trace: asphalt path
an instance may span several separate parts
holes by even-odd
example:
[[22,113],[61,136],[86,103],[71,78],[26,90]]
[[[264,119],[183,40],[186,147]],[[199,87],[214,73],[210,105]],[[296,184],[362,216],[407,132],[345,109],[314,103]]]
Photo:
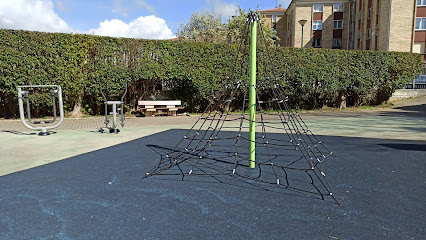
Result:
[[330,160],[324,164],[327,177],[341,206],[337,205],[332,201],[296,193],[283,188],[269,187],[250,181],[228,177],[213,178],[209,177],[188,177],[183,181],[178,177],[153,177],[141,179],[161,158],[151,145],[170,147],[174,145],[181,136],[185,135],[186,130],[169,130],[103,149],[83,154],[60,161],[0,177],[0,239],[424,239],[425,233],[426,197],[425,178],[426,141],[414,141],[328,136],[318,136],[340,158]]

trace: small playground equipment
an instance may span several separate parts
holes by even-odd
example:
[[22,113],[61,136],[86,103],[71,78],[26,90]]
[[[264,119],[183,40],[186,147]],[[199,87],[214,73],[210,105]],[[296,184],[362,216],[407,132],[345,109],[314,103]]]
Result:
[[[58,127],[62,124],[64,117],[63,104],[62,95],[62,91],[61,86],[57,85],[24,85],[20,86],[17,86],[18,96],[18,100],[20,116],[21,121],[25,127],[34,130],[40,131],[39,136],[45,136],[50,135],[48,129],[53,129]],[[56,101],[56,97],[58,97],[59,108],[60,118],[57,124],[51,125],[35,126],[42,123],[42,121],[37,121],[32,119],[31,114],[31,110],[30,91],[36,88],[45,88],[50,89],[50,94],[52,99],[53,111],[53,119],[49,120],[43,120],[44,124],[54,124],[57,120]],[[24,98],[26,102],[26,107],[27,117],[30,124],[27,123],[25,119]]]
[[[298,195],[312,197],[330,201],[339,204],[326,178],[323,163],[335,156],[310,130],[294,107],[280,84],[268,50],[259,15],[257,12],[249,12],[247,19],[246,26],[243,30],[238,53],[244,53],[240,64],[237,57],[231,73],[242,72],[244,77],[241,79],[230,76],[226,79],[227,85],[219,89],[213,100],[196,122],[178,142],[173,148],[151,145],[161,156],[159,163],[141,178],[146,178],[154,176],[180,176],[183,181],[185,177],[194,176],[208,176],[218,182],[222,183],[223,179],[231,177],[242,180],[248,184],[256,184],[264,190],[267,186],[278,187],[292,191]],[[232,102],[239,106],[242,114],[231,114],[230,109]],[[247,33],[250,33],[250,48],[247,55],[244,39]],[[261,35],[260,40],[266,47],[257,49],[257,26]],[[264,68],[267,75],[261,78],[256,83],[258,69]],[[257,51],[264,60],[262,66],[258,68],[256,59]],[[249,71],[243,68],[237,68],[249,63]],[[271,112],[265,111],[272,106],[277,112]],[[236,98],[243,95],[245,99]]]
[[[125,116],[124,115],[124,98],[127,93],[127,79],[126,77],[125,86],[125,91],[121,98],[121,101],[108,101],[104,93],[103,92],[102,85],[100,82],[100,91],[105,101],[104,100],[105,110],[105,122],[104,120],[105,127],[101,127],[99,130],[100,133],[104,133],[104,128],[109,129],[109,133],[114,133],[118,134],[120,131],[117,127],[117,123],[116,119],[117,111],[120,111],[120,115],[119,117],[121,124],[122,127],[124,127]],[[109,114],[111,115],[112,114],[112,123],[113,121],[112,127],[109,127],[110,119]],[[112,105],[112,112],[111,111],[108,115],[108,105]],[[117,108],[117,105],[120,105],[120,108]]]

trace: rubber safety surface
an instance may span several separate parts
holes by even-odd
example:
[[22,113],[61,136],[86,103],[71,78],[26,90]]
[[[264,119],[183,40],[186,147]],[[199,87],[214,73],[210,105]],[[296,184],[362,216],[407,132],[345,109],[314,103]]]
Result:
[[337,198],[342,205],[338,206],[331,201],[303,195],[281,188],[267,186],[248,180],[244,181],[229,176],[217,177],[186,177],[183,182],[179,176],[162,176],[139,179],[161,159],[151,145],[173,147],[179,137],[185,134],[187,130],[170,130],[133,141],[67,159],[50,164],[0,177],[0,239],[422,239],[425,235],[426,204],[424,198],[426,191],[425,181],[426,141],[410,141],[318,136],[339,158],[328,161],[324,165],[327,176]]

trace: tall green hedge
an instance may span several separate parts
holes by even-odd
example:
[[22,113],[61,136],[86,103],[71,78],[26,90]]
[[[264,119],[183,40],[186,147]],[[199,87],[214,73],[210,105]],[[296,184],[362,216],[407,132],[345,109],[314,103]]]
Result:
[[[165,91],[170,98],[182,100],[188,111],[198,111],[202,109],[217,89],[221,88],[227,79],[247,79],[248,57],[246,53],[248,48],[240,49],[236,46],[190,42],[146,40],[104,37],[90,35],[34,32],[9,30],[0,30],[0,117],[10,118],[18,115],[16,86],[23,84],[58,84],[62,86],[66,111],[70,112],[76,109],[92,115],[103,114],[102,99],[99,90],[99,84],[103,85],[106,92],[110,99],[117,99],[122,95],[125,78],[129,80],[129,92],[125,101],[130,109],[135,109],[137,100],[150,98],[159,84],[166,86]],[[270,69],[261,67],[273,63],[277,78],[285,92],[296,106],[302,108],[318,108],[325,105],[338,106],[344,101],[351,105],[369,104],[385,99],[396,89],[411,81],[422,68],[421,56],[416,54],[392,52],[354,51],[319,49],[271,48],[268,56],[261,47],[258,51],[258,78],[259,85],[268,78],[273,78]],[[43,104],[41,97],[38,103],[36,98],[34,104]]]

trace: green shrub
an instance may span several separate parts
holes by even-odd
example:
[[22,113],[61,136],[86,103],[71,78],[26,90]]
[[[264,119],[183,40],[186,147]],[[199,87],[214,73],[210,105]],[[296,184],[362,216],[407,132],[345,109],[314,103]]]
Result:
[[[70,112],[80,107],[80,111],[94,115],[103,113],[102,97],[99,91],[100,82],[109,99],[119,99],[124,91],[124,82],[127,77],[129,84],[129,90],[125,100],[130,109],[135,110],[138,100],[145,99],[156,93],[156,87],[160,84],[166,87],[165,91],[170,98],[182,100],[188,111],[202,111],[218,89],[223,89],[227,82],[238,79],[246,83],[248,79],[248,47],[238,50],[236,45],[211,44],[192,42],[147,40],[104,37],[90,35],[34,32],[0,29],[0,117],[18,117],[16,86],[23,84],[58,84],[62,86],[66,111]],[[422,69],[422,60],[420,55],[410,53],[314,49],[278,48],[270,48],[268,56],[263,48],[258,48],[258,89],[276,82],[280,84],[295,106],[304,109],[320,108],[324,106],[339,107],[344,101],[349,105],[376,104],[388,98],[394,90],[402,87],[413,79]],[[274,66],[274,75],[271,71],[270,61]],[[267,95],[267,87],[260,95]]]

